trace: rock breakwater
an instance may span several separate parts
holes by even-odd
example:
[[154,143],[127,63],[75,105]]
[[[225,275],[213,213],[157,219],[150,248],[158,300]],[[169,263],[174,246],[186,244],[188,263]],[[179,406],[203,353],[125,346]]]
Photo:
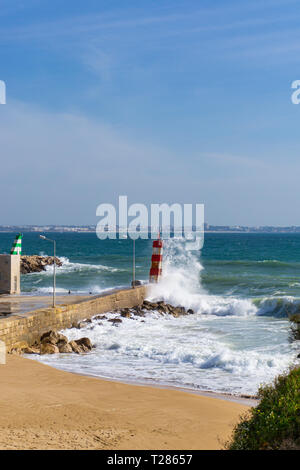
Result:
[[[20,265],[21,274],[25,274],[30,273],[45,271],[47,266],[53,265],[54,264],[53,257],[49,256],[30,255],[32,256],[21,256],[21,267]],[[55,262],[56,266],[62,266],[62,262],[59,258],[55,257]]]

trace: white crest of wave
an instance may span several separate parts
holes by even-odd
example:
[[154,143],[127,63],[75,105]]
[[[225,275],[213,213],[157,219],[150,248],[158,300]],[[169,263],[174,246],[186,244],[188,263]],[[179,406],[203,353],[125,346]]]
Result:
[[[122,271],[124,270],[120,268],[116,268],[104,265],[100,265],[85,263],[80,263],[72,262],[66,257],[59,257],[59,259],[62,263],[62,266],[57,266],[56,269],[58,273],[63,273],[83,271],[89,270],[100,271],[108,271],[113,272]],[[47,274],[53,274],[53,265],[47,265],[45,271],[38,274],[44,273]]]
[[[112,323],[95,318],[83,328],[79,330],[75,328],[63,331],[69,340],[78,339],[83,336],[89,337],[95,347],[92,353],[75,359],[70,355],[39,356],[37,359],[64,369],[97,376],[152,382],[195,389],[212,390],[222,392],[255,394],[260,384],[271,382],[275,376],[285,370],[294,362],[298,345],[286,342],[285,335],[278,327],[276,322],[270,324],[257,316],[257,321],[244,322],[242,318],[211,318],[192,315],[176,318],[168,316],[162,317],[158,314],[149,313],[142,319],[122,318],[122,322],[116,327]],[[120,317],[115,312],[105,313],[108,318]],[[267,326],[272,329],[265,330]]]
[[285,317],[289,314],[294,314],[300,311],[300,297],[284,296],[273,297],[267,297],[260,299],[256,302],[258,307],[258,312],[256,314],[266,316]]
[[164,242],[163,274],[159,283],[155,284],[151,284],[148,297],[149,301],[155,301],[162,300],[176,306],[178,305],[183,306],[188,309],[193,309],[196,313],[225,316],[230,315],[245,316],[257,314],[257,308],[250,300],[230,297],[222,297],[208,294],[201,284],[201,271],[204,269],[200,262],[200,251],[186,251],[184,240],[171,239]]

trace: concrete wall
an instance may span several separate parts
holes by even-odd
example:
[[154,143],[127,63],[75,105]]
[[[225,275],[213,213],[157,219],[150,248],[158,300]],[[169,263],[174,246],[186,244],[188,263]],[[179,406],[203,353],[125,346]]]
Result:
[[0,294],[20,294],[20,255],[0,255]]
[[42,334],[51,329],[58,330],[71,327],[74,322],[119,308],[131,307],[141,304],[146,296],[146,286],[141,286],[134,289],[130,289],[114,291],[105,295],[95,297],[90,300],[68,305],[61,305],[55,308],[40,309],[20,315],[15,315],[9,318],[0,319],[0,340],[4,341],[8,351],[25,343],[32,345]]
[[0,364],[5,364],[6,362],[6,347],[4,342],[2,341],[0,341]]

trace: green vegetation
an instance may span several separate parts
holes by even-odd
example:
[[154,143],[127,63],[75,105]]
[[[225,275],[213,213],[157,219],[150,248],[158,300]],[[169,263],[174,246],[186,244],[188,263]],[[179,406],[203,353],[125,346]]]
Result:
[[231,450],[264,450],[287,449],[300,449],[300,366],[291,370],[288,374],[282,375],[277,377],[272,385],[261,387],[258,394],[260,399],[259,405],[243,416],[233,431],[232,440],[226,444],[226,449]]

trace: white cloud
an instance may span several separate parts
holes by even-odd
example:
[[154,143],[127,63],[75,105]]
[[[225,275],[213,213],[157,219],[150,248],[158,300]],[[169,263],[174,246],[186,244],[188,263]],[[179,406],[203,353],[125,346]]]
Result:
[[[95,213],[97,205],[104,202],[116,204],[119,195],[127,195],[129,204],[136,202],[145,203],[205,203],[207,220],[212,223],[245,224],[285,224],[294,223],[294,205],[298,199],[296,179],[299,165],[295,163],[291,171],[287,173],[286,162],[263,163],[257,158],[210,151],[191,154],[187,151],[181,155],[179,151],[162,148],[131,136],[123,130],[85,116],[68,113],[50,113],[15,101],[0,108],[0,146],[1,150],[0,223],[4,224],[97,223]],[[285,175],[284,183],[290,191],[282,197],[281,175]],[[276,207],[280,209],[280,218],[276,219]]]
[[95,120],[89,119],[82,115],[49,113],[17,102],[1,108],[0,119],[1,176],[0,194],[2,223],[33,223],[53,221],[57,223],[85,223],[93,221],[96,207],[100,202],[114,202],[119,194],[126,194],[137,202],[143,195],[146,199],[152,192],[157,197],[161,188],[162,198],[165,188],[162,184],[164,177],[164,170],[171,162],[171,154],[165,150],[128,137],[125,132]]

